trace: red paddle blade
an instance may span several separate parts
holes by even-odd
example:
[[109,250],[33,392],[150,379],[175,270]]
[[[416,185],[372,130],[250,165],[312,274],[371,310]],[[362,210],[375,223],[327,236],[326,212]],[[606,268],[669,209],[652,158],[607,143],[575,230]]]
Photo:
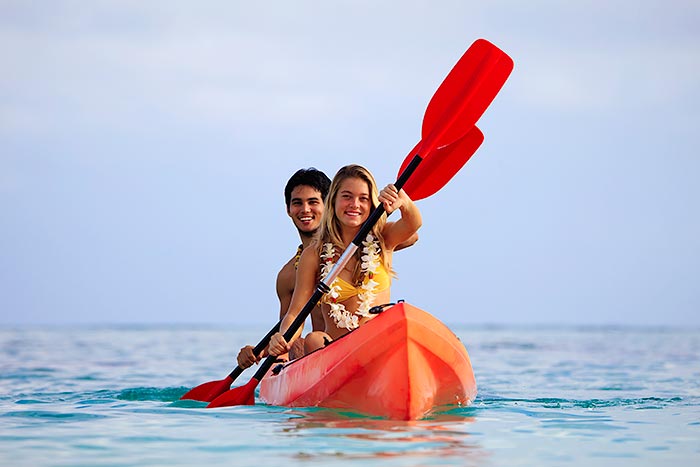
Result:
[[[471,130],[461,138],[449,145],[440,148],[427,155],[403,188],[410,198],[415,201],[429,197],[445,186],[464,165],[482,144],[485,135],[474,125]],[[399,170],[399,174],[401,174],[423,142],[419,142],[414,149],[410,152]]]
[[473,43],[456,64],[439,87],[429,103],[423,120],[422,138],[425,145],[418,154],[429,153],[433,148],[449,144],[462,137],[477,121],[485,111],[502,87],[513,69],[513,62],[510,57],[493,44],[483,39],[479,39]]
[[233,380],[229,375],[228,377],[222,380],[207,382],[195,387],[186,393],[181,398],[181,400],[193,400],[205,402],[211,402],[219,396],[229,390]]
[[245,405],[255,405],[255,397],[254,399],[255,390],[259,382],[256,378],[251,378],[251,380],[245,385],[228,390],[212,401],[206,408],[212,408],[228,406]]

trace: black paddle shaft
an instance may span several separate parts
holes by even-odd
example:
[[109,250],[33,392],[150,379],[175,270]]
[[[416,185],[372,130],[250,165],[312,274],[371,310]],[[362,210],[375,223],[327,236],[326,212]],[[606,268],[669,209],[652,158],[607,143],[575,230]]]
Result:
[[[379,204],[372,212],[349,245],[326,277],[322,278],[319,282],[316,289],[309,300],[299,313],[283,336],[288,341],[293,338],[296,333],[301,327],[306,319],[311,313],[324,294],[330,292],[330,286],[365,239],[367,235],[385,211],[384,204]],[[417,153],[398,178],[394,185],[400,191],[423,159]],[[277,356],[268,356],[252,378],[261,381],[277,359]]]

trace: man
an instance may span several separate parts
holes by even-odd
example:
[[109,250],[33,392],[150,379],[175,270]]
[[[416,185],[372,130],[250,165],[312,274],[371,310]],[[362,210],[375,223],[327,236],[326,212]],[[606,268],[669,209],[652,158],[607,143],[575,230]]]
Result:
[[[280,321],[285,315],[291,302],[296,280],[296,270],[301,253],[311,242],[315,233],[319,228],[324,208],[324,202],[330,186],[331,181],[324,173],[312,167],[308,169],[300,169],[289,179],[285,187],[285,198],[287,214],[291,219],[299,234],[301,242],[295,255],[282,267],[277,276],[276,289],[280,305]],[[253,346],[248,345],[241,348],[237,357],[237,362],[240,367],[246,369],[261,359],[253,353]],[[320,304],[313,309],[311,316],[313,331],[323,331],[325,327]],[[298,338],[289,353],[290,360],[303,355],[303,338]],[[413,245],[419,237],[415,234],[409,240],[399,245],[396,251]]]
[[[277,276],[276,289],[280,305],[280,320],[284,317],[290,304],[294,289],[296,277],[296,270],[302,250],[309,245],[320,224],[324,206],[324,201],[330,185],[330,179],[322,172],[314,168],[299,170],[290,178],[285,187],[285,198],[287,214],[291,219],[298,231],[301,243],[295,255],[282,267]],[[260,359],[254,355],[252,346],[245,346],[240,351],[237,358],[238,364],[242,368],[247,368]],[[311,314],[313,330],[323,330],[324,322],[320,307],[318,305]],[[295,353],[293,348],[291,354]],[[303,346],[303,342],[299,345]]]

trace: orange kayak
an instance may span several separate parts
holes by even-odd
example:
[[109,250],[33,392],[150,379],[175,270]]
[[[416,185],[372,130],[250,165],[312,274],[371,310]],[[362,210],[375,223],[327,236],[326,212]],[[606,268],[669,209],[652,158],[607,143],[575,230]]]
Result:
[[477,392],[476,383],[468,354],[463,344],[443,323],[428,313],[406,303],[399,303],[357,329],[317,351],[285,365],[277,374],[269,373],[260,383],[260,399],[271,405],[294,407],[323,407],[344,409],[363,414],[401,420],[413,420],[423,418],[436,408],[442,406],[467,405],[473,401]]

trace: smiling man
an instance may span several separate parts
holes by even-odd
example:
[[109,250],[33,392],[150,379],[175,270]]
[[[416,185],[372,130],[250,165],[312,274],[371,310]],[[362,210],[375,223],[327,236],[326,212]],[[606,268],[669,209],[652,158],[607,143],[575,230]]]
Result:
[[[296,277],[296,271],[301,253],[311,242],[315,233],[319,228],[324,208],[324,201],[330,185],[330,179],[322,172],[312,167],[308,169],[301,169],[292,176],[285,187],[285,199],[288,215],[292,220],[299,234],[301,242],[294,257],[289,260],[282,268],[278,274],[276,288],[280,304],[280,320],[286,313],[290,303],[294,289]],[[312,314],[313,328],[323,327],[323,318],[317,308]]]
[[[315,233],[319,227],[324,208],[324,201],[330,185],[330,179],[322,172],[312,167],[307,169],[301,169],[294,173],[287,183],[284,190],[287,214],[291,219],[297,230],[301,241],[296,253],[279,271],[276,282],[276,289],[280,305],[280,320],[284,317],[291,301],[295,285],[296,271],[301,253],[311,242]],[[242,368],[247,368],[260,359],[254,355],[252,346],[245,346],[240,351],[237,358],[238,365]],[[318,305],[311,314],[313,331],[324,330],[324,320]],[[291,353],[294,354],[294,348]]]

